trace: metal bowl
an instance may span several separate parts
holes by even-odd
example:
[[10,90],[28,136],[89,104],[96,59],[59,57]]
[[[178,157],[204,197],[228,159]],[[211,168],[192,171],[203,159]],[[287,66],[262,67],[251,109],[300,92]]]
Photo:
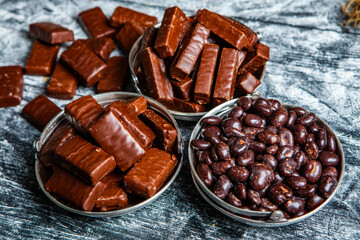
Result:
[[[196,171],[196,164],[197,162],[194,151],[190,144],[192,140],[198,138],[202,127],[200,123],[201,120],[197,123],[189,139],[188,151],[188,155],[192,177],[196,187],[204,199],[211,205],[219,211],[228,216],[236,220],[249,225],[264,227],[273,227],[284,226],[296,223],[305,219],[311,216],[319,211],[329,203],[339,188],[344,174],[345,163],[343,151],[341,144],[333,130],[321,119],[317,117],[317,123],[326,130],[334,134],[337,144],[337,153],[340,160],[338,184],[336,188],[329,198],[326,199],[319,207],[299,217],[288,219],[284,218],[282,211],[277,210],[272,212],[271,211],[265,212],[241,209],[229,204],[218,197],[209,190],[199,177]],[[221,117],[229,113],[233,108],[237,106],[236,103],[237,99],[233,99],[222,104],[214,108],[201,118],[217,115],[217,116]],[[250,219],[246,217],[259,217],[261,218],[266,217],[270,220],[260,220]],[[282,106],[288,109],[295,106],[287,104],[282,104]],[[259,98],[260,95],[255,95],[248,97],[251,99]]]
[[[157,199],[174,181],[179,173],[183,163],[183,158],[184,144],[182,136],[176,121],[163,105],[148,97],[144,97],[148,100],[148,107],[155,111],[171,123],[177,129],[177,148],[175,153],[178,159],[178,163],[173,172],[158,192],[153,196],[140,202],[123,209],[104,212],[89,212],[73,208],[66,205],[46,190],[45,187],[46,182],[51,175],[51,171],[40,162],[38,158],[38,154],[41,150],[60,123],[66,119],[63,111],[58,114],[50,121],[41,134],[40,140],[34,142],[34,147],[36,151],[35,156],[35,172],[38,183],[41,189],[48,198],[54,203],[60,207],[70,212],[85,216],[97,218],[114,217],[138,210],[148,205]],[[113,92],[111,93],[98,94],[93,96],[100,105],[104,106],[117,100],[124,100],[130,98],[142,96],[136,93],[118,92]]]

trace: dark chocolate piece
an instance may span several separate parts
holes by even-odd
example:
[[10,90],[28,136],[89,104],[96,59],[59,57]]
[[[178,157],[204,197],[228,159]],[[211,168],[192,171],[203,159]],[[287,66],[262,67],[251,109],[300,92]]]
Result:
[[99,7],[96,7],[82,12],[78,15],[79,17],[79,21],[84,29],[90,37],[95,38],[105,37],[109,37],[111,38],[115,36],[116,32],[116,30],[109,26],[107,18]]
[[91,211],[95,204],[96,199],[98,199],[104,191],[107,185],[100,181],[95,185],[89,185],[85,183],[81,180],[72,174],[58,166],[55,171],[46,184],[46,190],[56,195],[69,202],[86,211]]
[[70,41],[74,41],[74,36],[72,31],[60,25],[49,22],[38,22],[40,23],[36,23],[30,24],[29,31],[32,36],[49,44],[57,44],[66,42]]
[[62,65],[64,64],[58,63],[57,64],[48,84],[46,91],[48,95],[49,96],[54,98],[63,99],[72,99],[74,96],[76,92],[77,85],[77,81],[74,75],[69,72],[67,68]]
[[99,82],[97,86],[97,92],[100,93],[116,91],[124,91],[130,74],[130,70],[128,64],[128,59],[125,57],[121,56],[117,56],[111,58],[107,61],[108,69],[107,73],[104,76]]
[[122,27],[124,25],[129,22],[134,22],[139,25],[143,27],[145,29],[148,27],[155,25],[157,22],[157,18],[153,16],[148,15],[123,7],[117,7],[114,12],[110,18],[110,23],[112,27],[118,28]]
[[131,109],[134,111],[136,115],[138,115],[144,112],[147,108],[147,101],[145,97],[141,96],[137,98],[131,98],[124,101],[130,108]]
[[244,74],[249,72],[252,73],[259,69],[261,67],[269,60],[270,48],[262,43],[259,43],[255,45],[255,50],[250,52],[246,55],[245,59],[239,70],[238,74]]
[[24,69],[25,74],[34,75],[38,75],[45,76],[50,75],[56,62],[57,53],[58,53],[60,46],[58,45],[51,45],[35,40],[30,53],[26,62]]
[[20,66],[5,66],[0,68],[0,108],[5,107],[9,107],[19,105],[22,99],[24,83],[23,80],[23,76],[22,67]]
[[174,98],[174,100],[172,104],[166,106],[169,107],[169,109],[181,112],[189,112],[193,113],[204,112],[206,111],[206,105],[202,104],[199,104],[192,102],[185,101],[180,99]]
[[88,86],[92,86],[96,84],[103,76],[107,70],[107,65],[99,58],[88,48],[84,44],[79,41],[75,41],[69,48],[62,53],[60,59],[78,78],[84,85]]
[[167,153],[156,148],[150,148],[146,153],[140,161],[125,175],[124,180],[124,186],[126,190],[131,193],[146,197],[150,197],[154,195],[160,188],[166,180],[172,173],[177,163],[177,159],[175,155]]
[[248,74],[245,74],[238,76],[235,88],[236,93],[239,95],[244,95],[249,94],[254,92],[256,88],[260,85],[261,82],[252,74],[250,73],[246,73]]
[[34,126],[40,131],[42,131],[51,119],[60,112],[61,112],[61,109],[45,96],[42,94],[32,100],[26,105],[24,107],[22,110],[22,114],[26,120]]
[[100,38],[89,39],[79,40],[83,43],[94,53],[100,58],[104,60],[107,60],[109,57],[111,53],[116,47],[116,46],[114,42],[111,38],[106,37],[102,37]]
[[180,99],[187,101],[191,100],[192,95],[194,87],[194,82],[192,78],[188,77],[184,80],[179,82],[180,81],[177,81],[171,80],[171,82],[175,96]]
[[129,131],[126,127],[126,125],[123,120],[118,117],[117,114],[110,110],[101,117],[89,130],[89,131],[92,136],[101,147],[107,152],[111,154],[115,157],[118,167],[124,172],[126,171],[145,154],[145,151],[133,135]]
[[117,34],[116,37],[117,40],[120,44],[123,49],[128,53],[129,53],[133,45],[140,36],[144,33],[144,29],[139,25],[133,22],[128,22],[123,26]]

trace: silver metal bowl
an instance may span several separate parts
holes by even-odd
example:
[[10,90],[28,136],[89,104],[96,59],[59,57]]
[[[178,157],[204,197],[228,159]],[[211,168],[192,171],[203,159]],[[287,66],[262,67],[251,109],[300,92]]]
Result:
[[[51,176],[51,171],[40,162],[38,158],[38,154],[41,150],[60,123],[66,119],[63,111],[56,115],[48,124],[44,129],[40,137],[40,140],[34,142],[35,154],[35,172],[38,183],[41,189],[48,198],[54,203],[60,207],[70,212],[85,216],[97,218],[114,217],[138,210],[148,205],[157,199],[171,185],[178,175],[183,163],[183,158],[184,144],[182,136],[176,121],[164,106],[151,98],[145,96],[148,102],[148,107],[155,111],[171,123],[177,130],[177,150],[176,154],[178,161],[176,168],[158,192],[153,196],[140,202],[123,209],[104,212],[89,212],[73,208],[66,205],[46,190],[45,186],[47,179]],[[118,100],[123,100],[131,98],[142,96],[136,93],[120,92],[114,92],[110,93],[98,94],[93,96],[100,105],[104,106]]]
[[[201,128],[201,119],[207,117],[216,115],[221,117],[229,113],[233,108],[237,106],[236,103],[237,99],[233,99],[222,104],[216,107],[203,116],[196,125],[190,137],[188,148],[188,155],[192,177],[196,187],[204,199],[211,205],[219,211],[228,216],[236,220],[249,225],[264,227],[273,227],[284,226],[296,223],[305,219],[311,216],[319,211],[329,203],[339,188],[344,174],[345,163],[343,151],[341,144],[333,130],[321,119],[317,117],[317,123],[326,130],[334,134],[337,144],[337,153],[339,156],[340,160],[338,185],[330,197],[325,200],[319,207],[299,217],[288,219],[284,218],[282,211],[277,210],[272,212],[271,211],[265,212],[241,209],[229,204],[218,197],[209,190],[199,177],[196,171],[196,166],[197,160],[193,149],[190,144],[192,140],[199,137]],[[260,220],[250,219],[246,217],[267,217],[269,220]],[[282,104],[282,106],[288,109],[295,106],[287,104]],[[255,99],[260,97],[260,95],[254,95],[249,97],[251,99]]]

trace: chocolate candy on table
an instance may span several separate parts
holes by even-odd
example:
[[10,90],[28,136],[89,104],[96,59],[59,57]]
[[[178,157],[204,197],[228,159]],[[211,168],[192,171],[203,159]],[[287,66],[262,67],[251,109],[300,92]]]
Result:
[[131,98],[124,101],[130,108],[131,109],[135,112],[136,115],[139,115],[144,112],[147,108],[147,99],[142,96],[135,98]]
[[255,76],[250,73],[245,73],[247,74],[239,75],[238,77],[235,86],[235,92],[239,95],[244,95],[249,94],[255,91],[255,90],[261,83]]
[[94,7],[96,8],[89,9],[80,13],[78,16],[79,16],[79,21],[85,31],[90,37],[95,38],[105,37],[109,37],[111,38],[115,36],[116,32],[116,30],[109,26],[107,18],[99,7]]
[[175,98],[174,99],[171,105],[167,104],[164,106],[166,106],[170,109],[175,111],[184,112],[196,113],[201,112],[205,112],[206,110],[206,105],[203,105],[192,102],[185,101],[181,99]]
[[9,107],[19,105],[22,99],[23,89],[24,85],[23,80],[23,76],[22,67],[20,66],[5,66],[0,68],[0,108],[7,107]]
[[49,44],[58,44],[70,41],[74,41],[73,31],[70,30],[60,25],[49,22],[40,22],[36,23],[30,24],[29,31],[32,36]]
[[42,94],[32,100],[26,105],[24,107],[22,110],[22,114],[25,119],[34,126],[40,131],[42,131],[51,119],[60,112],[61,112],[61,109],[45,96]]
[[177,163],[177,159],[175,155],[165,152],[156,148],[150,148],[141,159],[141,160],[134,165],[124,177],[124,186],[126,191],[142,196],[146,197],[150,197],[154,195],[160,188],[166,180],[172,173]]
[[96,199],[98,199],[104,191],[107,185],[100,181],[95,185],[89,185],[85,183],[74,175],[58,166],[55,171],[46,184],[46,190],[56,195],[80,208],[85,211],[91,211],[95,204]]
[[120,29],[116,36],[117,41],[118,41],[121,46],[125,51],[125,52],[129,53],[133,45],[140,36],[144,33],[144,30],[141,26],[134,22],[128,22]]
[[134,22],[140,25],[144,28],[146,28],[155,25],[157,22],[157,18],[153,16],[148,15],[123,7],[117,7],[114,12],[110,18],[110,25],[116,28],[119,28],[129,22]]
[[55,69],[51,77],[48,85],[46,91],[48,96],[59,99],[72,99],[74,96],[76,92],[77,86],[78,85],[77,80],[73,74],[69,72],[69,71],[62,63],[58,62],[55,67]]
[[175,96],[180,99],[187,101],[190,101],[191,99],[194,87],[194,82],[192,78],[188,77],[184,80],[179,82],[180,81],[177,81],[171,80],[171,82]]
[[82,83],[87,86],[92,86],[96,84],[103,76],[106,72],[107,68],[106,64],[84,44],[79,41],[75,41],[70,47],[61,54],[60,61],[65,64]]
[[111,53],[116,47],[115,43],[114,42],[111,38],[106,37],[103,37],[99,38],[88,39],[78,40],[85,44],[88,48],[100,58],[103,60],[107,60],[109,57]]
[[25,64],[24,70],[25,74],[46,76],[50,75],[56,62],[57,53],[58,53],[60,46],[58,45],[50,45],[42,42],[38,40],[35,40],[30,53],[27,60]]
[[259,43],[255,45],[255,50],[252,51],[247,54],[244,61],[239,70],[239,74],[243,74],[248,73],[248,72],[253,73],[261,67],[269,60],[270,48],[262,43]]

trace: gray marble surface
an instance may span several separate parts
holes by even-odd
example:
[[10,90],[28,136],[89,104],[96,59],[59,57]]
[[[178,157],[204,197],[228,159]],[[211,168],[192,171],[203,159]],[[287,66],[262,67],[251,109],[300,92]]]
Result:
[[[167,0],[150,1],[146,0],[130,1],[84,1],[56,0],[30,1],[2,0],[0,4],[0,66],[11,65],[24,65],[33,41],[27,32],[29,23],[40,21],[50,21],[61,24],[73,30],[76,39],[87,37],[75,19],[80,11],[99,5],[107,16],[111,15],[116,6],[122,5],[157,16],[161,20],[164,9],[177,4],[189,15],[194,14],[198,8],[208,8],[222,14],[236,18],[262,34],[262,41],[271,47],[271,58],[267,66],[267,73],[259,90],[263,96],[304,107],[314,112],[328,123],[336,132],[344,148],[346,163],[346,172],[341,188],[329,205],[312,217],[295,225],[272,229],[250,227],[227,218],[207,204],[200,196],[192,182],[187,158],[180,174],[174,183],[156,202],[140,210],[120,217],[104,219],[93,219],[70,214],[52,204],[40,190],[35,179],[33,141],[39,139],[40,133],[20,116],[21,109],[32,99],[45,91],[47,78],[24,75],[25,86],[23,100],[19,106],[0,110],[0,239],[25,239],[29,238],[44,239],[172,239],[176,238],[199,239],[250,239],[360,239],[360,180],[360,96],[360,29],[346,28],[339,24],[344,21],[340,11],[341,0],[328,1],[324,0],[229,0],[225,1],[211,0],[196,1],[192,0],[171,1]],[[186,144],[195,123],[179,122]],[[94,93],[94,89],[79,87],[75,98]],[[53,100],[58,106],[62,107],[69,101]],[[113,55],[121,54],[118,50]]]

